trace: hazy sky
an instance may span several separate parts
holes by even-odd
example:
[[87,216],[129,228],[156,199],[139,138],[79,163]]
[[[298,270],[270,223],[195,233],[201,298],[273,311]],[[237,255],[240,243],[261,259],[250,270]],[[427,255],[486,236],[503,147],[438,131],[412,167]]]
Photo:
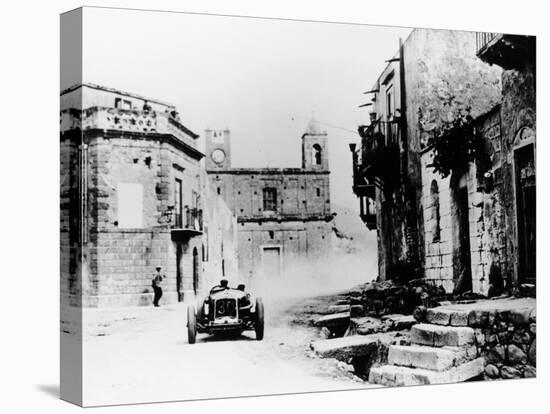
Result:
[[331,171],[332,202],[357,210],[358,203],[351,189],[351,157],[347,143],[359,139],[354,132],[358,125],[368,120],[368,109],[357,106],[368,101],[362,92],[370,89],[391,56],[397,51],[399,37],[406,38],[411,29],[354,25],[136,11],[86,8],[84,14],[84,81],[133,92],[176,104],[182,118],[182,123],[201,136],[201,149],[204,128],[230,128],[232,136],[232,167],[299,167],[301,162],[300,138],[312,114],[318,121],[338,127],[320,124],[329,134],[329,159]]

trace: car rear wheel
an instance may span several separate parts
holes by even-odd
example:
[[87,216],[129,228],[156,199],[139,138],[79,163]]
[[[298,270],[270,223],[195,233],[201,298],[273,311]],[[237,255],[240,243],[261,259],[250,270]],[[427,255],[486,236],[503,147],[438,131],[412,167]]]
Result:
[[196,322],[195,307],[191,305],[187,307],[187,320],[188,340],[189,344],[194,344],[196,341]]
[[257,340],[262,340],[264,335],[264,307],[261,298],[257,298],[256,301],[256,319],[255,328],[256,336]]

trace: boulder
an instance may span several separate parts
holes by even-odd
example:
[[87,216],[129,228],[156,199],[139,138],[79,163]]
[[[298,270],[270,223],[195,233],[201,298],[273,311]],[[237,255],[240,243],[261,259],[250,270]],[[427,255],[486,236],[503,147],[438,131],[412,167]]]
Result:
[[521,378],[521,373],[518,369],[508,366],[503,366],[501,369],[501,377],[505,379],[510,379]]
[[527,356],[523,350],[517,346],[513,344],[512,344],[508,346],[507,353],[507,361],[513,365],[520,364],[518,365],[523,365],[527,363]]
[[496,366],[492,364],[488,364],[485,368],[485,374],[490,378],[494,378],[492,379],[499,378],[500,376],[500,372],[497,366]]

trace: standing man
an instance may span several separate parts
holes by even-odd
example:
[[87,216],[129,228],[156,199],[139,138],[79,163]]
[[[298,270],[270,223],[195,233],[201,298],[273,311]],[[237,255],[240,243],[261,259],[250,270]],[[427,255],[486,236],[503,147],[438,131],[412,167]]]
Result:
[[152,281],[152,285],[154,292],[154,296],[153,303],[155,307],[159,307],[159,301],[161,298],[163,293],[162,288],[162,283],[165,276],[161,274],[161,267],[157,265],[156,269],[156,273],[153,278]]

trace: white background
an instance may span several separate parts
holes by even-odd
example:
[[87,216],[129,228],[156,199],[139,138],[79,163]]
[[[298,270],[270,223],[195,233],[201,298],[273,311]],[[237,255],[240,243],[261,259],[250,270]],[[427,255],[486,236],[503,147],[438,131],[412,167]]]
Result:
[[[58,281],[58,176],[59,32],[59,13],[82,5],[79,1],[62,0],[51,2],[13,1],[4,3],[2,8],[0,77],[2,84],[0,97],[1,153],[0,231],[2,235],[0,254],[2,273],[1,324],[0,405],[2,412],[76,412],[77,408],[57,399],[59,378]],[[377,2],[337,0],[324,3],[317,1],[247,1],[123,0],[117,1],[92,1],[87,5],[97,5],[335,21],[536,34],[538,46],[538,123],[537,130],[539,198],[538,327],[538,379],[528,380],[390,389],[178,403],[93,409],[98,412],[231,412],[342,412],[349,411],[382,413],[397,412],[422,412],[469,413],[548,412],[548,336],[545,326],[548,311],[547,268],[543,250],[547,244],[547,168],[544,161],[548,157],[546,140],[547,108],[541,104],[548,95],[548,83],[543,74],[548,73],[548,13],[542,1],[442,1],[396,0]],[[365,54],[371,45],[365,44]]]

